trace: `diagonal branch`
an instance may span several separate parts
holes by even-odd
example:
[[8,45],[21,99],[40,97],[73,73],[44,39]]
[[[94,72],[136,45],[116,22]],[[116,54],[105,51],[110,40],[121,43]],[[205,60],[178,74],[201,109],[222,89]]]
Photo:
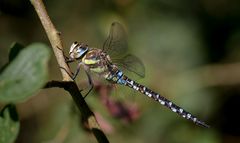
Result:
[[61,70],[62,76],[64,81],[70,81],[72,80],[68,73],[71,73],[69,68],[65,61],[65,59],[63,53],[63,45],[60,36],[60,32],[56,30],[55,26],[53,24],[50,19],[43,3],[42,0],[30,0],[30,1],[34,7],[43,26],[50,42],[52,46],[53,51],[59,66],[63,68]]
[[53,81],[46,84],[45,88],[56,87],[64,88],[66,90],[70,93],[77,106],[85,120],[88,124],[90,129],[93,133],[99,143],[106,143],[109,141],[108,140],[98,124],[96,119],[93,113],[88,106],[81,94],[78,87],[71,77],[68,73],[71,73],[70,69],[67,64],[66,65],[65,58],[63,52],[63,46],[61,41],[60,34],[56,29],[52,22],[51,21],[48,15],[42,0],[30,0],[36,11],[44,28],[52,46],[52,48],[56,57],[58,64],[60,68],[63,79],[63,81]]
[[59,81],[49,81],[45,86],[45,88],[49,88],[56,87],[63,88],[70,93],[75,102],[76,102],[79,109],[83,117],[84,121],[87,121],[88,124],[90,129],[93,133],[97,139],[99,143],[107,143],[108,141],[102,130],[100,128],[94,116],[93,112],[92,112],[83,98],[75,82]]

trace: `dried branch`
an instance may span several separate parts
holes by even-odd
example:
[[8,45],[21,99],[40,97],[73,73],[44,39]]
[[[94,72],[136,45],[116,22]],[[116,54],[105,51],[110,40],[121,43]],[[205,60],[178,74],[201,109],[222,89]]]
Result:
[[88,106],[81,94],[78,87],[74,81],[72,79],[69,74],[71,71],[67,64],[66,64],[64,55],[63,54],[63,47],[60,36],[60,32],[58,32],[53,24],[50,19],[48,15],[42,0],[30,0],[36,11],[44,28],[52,46],[53,50],[60,68],[63,79],[63,81],[53,81],[46,84],[45,88],[56,87],[64,88],[66,90],[70,93],[73,99],[77,105],[83,117],[88,124],[90,129],[93,133],[98,141],[98,142],[102,143],[106,143],[109,142],[105,135],[101,129],[93,113]]
[[93,133],[97,139],[99,143],[107,143],[108,141],[102,130],[100,128],[94,116],[93,112],[92,112],[83,98],[77,86],[74,82],[60,81],[50,81],[52,82],[48,82],[45,86],[45,88],[49,88],[56,87],[63,88],[70,93],[75,102],[76,102],[79,109],[82,115],[84,120],[87,121],[88,124],[90,129]]
[[44,5],[42,1],[43,0],[30,0],[30,1],[34,7],[46,32],[46,33],[51,44],[59,66],[63,68],[59,69],[61,70],[62,76],[64,81],[70,81],[72,80],[68,73],[71,73],[69,68],[65,61],[65,59],[63,53],[63,45],[61,41],[60,34],[61,33],[57,31],[55,27],[51,21],[49,16],[48,15]]

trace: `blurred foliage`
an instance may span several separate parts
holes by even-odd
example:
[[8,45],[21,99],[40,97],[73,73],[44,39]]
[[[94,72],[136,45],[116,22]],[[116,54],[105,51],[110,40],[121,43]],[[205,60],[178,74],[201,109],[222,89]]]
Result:
[[11,49],[9,56],[10,63],[6,66],[5,67],[3,71],[0,75],[0,101],[3,102],[15,102],[24,100],[29,97],[31,96],[38,90],[46,83],[48,78],[48,74],[47,63],[50,56],[48,48],[44,45],[40,43],[34,43],[25,48],[24,48],[18,44],[14,44],[12,48]]
[[[102,101],[102,97],[97,94],[97,90],[90,95],[86,99],[98,116],[101,124],[108,134],[110,142],[142,143],[146,142],[183,143],[216,143],[221,142],[232,143],[239,142],[240,128],[238,113],[239,89],[240,81],[238,67],[224,68],[211,73],[212,66],[216,64],[224,66],[225,64],[240,63],[240,0],[194,0],[97,0],[64,0],[60,2],[56,0],[45,1],[46,7],[53,22],[61,33],[65,48],[65,53],[68,53],[68,47],[75,41],[85,42],[92,47],[101,47],[107,36],[112,21],[118,21],[124,25],[128,32],[129,51],[139,57],[144,63],[146,70],[146,77],[137,81],[160,93],[206,122],[211,125],[211,129],[203,129],[185,120],[144,96],[123,87],[117,86],[111,97],[113,101],[129,102],[138,106],[140,114],[138,118],[128,123],[112,116]],[[55,89],[48,89],[40,92],[38,96],[17,105],[21,119],[21,129],[17,142],[66,142],[70,143],[79,142],[96,142],[94,138],[82,128],[81,119],[73,107],[71,99],[63,90]],[[34,10],[28,1],[22,0],[0,0],[0,67],[8,61],[8,46],[14,41],[27,44],[35,41],[49,43],[48,39]],[[61,79],[56,61],[53,55],[50,64],[50,79]],[[82,74],[77,78],[82,85],[83,89],[87,88],[86,76]],[[215,75],[220,75],[216,80]]]
[[20,127],[19,120],[15,105],[9,104],[2,109],[1,108],[0,117],[0,129],[1,127],[0,134],[0,143],[11,143],[15,141],[18,135],[19,129]]

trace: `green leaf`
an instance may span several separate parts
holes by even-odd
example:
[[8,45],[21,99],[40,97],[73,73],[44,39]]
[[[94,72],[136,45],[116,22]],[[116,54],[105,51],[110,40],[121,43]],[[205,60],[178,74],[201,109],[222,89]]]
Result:
[[9,65],[12,60],[13,62],[13,60],[20,52],[24,47],[22,47],[24,46],[16,42],[14,42],[11,46],[9,55],[9,59],[8,63],[7,63],[0,68],[0,72],[1,74],[3,70],[4,71],[5,68]]
[[7,105],[2,109],[2,110],[0,114],[0,143],[13,143],[15,140],[18,134],[20,126],[18,116],[15,105],[11,104]]
[[10,52],[9,55],[9,62],[13,61],[14,57],[15,59],[16,57],[24,47],[22,47],[24,46],[16,42],[14,42],[11,46]]
[[45,84],[48,78],[48,70],[47,63],[50,57],[50,53],[48,47],[45,45],[40,43],[36,43],[30,45],[22,50],[21,51],[17,56],[6,68],[1,74],[0,77],[0,101],[7,102],[16,102],[24,100],[32,95]]

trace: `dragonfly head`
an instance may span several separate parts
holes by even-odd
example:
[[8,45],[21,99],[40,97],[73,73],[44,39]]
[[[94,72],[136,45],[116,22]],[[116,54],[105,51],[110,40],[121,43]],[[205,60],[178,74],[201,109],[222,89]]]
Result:
[[71,46],[70,49],[69,54],[71,58],[76,59],[82,58],[88,51],[89,49],[87,45],[83,44],[79,44],[78,42],[74,42]]

